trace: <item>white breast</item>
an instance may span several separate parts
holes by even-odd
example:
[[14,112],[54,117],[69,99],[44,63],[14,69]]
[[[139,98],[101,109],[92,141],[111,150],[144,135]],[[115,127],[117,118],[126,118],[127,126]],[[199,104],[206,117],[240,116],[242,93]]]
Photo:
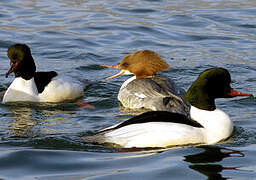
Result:
[[135,79],[136,79],[136,76],[132,76],[132,77],[126,80],[122,85],[119,91],[119,92],[124,88],[128,85],[126,84],[128,84]]
[[206,144],[210,144],[218,142],[227,138],[232,134],[233,130],[233,123],[230,119],[228,115],[220,109],[216,109],[213,111],[202,110],[197,108],[193,106],[191,106],[190,112],[191,118],[196,120],[198,122],[204,127],[206,139]]
[[29,80],[24,80],[23,78],[19,77],[17,79],[16,77],[7,90],[3,98],[3,103],[9,102],[22,101],[39,101],[38,92],[33,78]]

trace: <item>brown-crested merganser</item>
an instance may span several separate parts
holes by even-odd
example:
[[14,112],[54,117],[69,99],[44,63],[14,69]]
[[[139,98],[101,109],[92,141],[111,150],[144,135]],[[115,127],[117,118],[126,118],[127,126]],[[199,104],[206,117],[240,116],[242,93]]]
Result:
[[2,101],[3,103],[20,101],[43,102],[59,102],[76,99],[83,95],[84,89],[85,84],[73,78],[65,76],[59,76],[55,71],[43,72],[36,72],[36,66],[29,47],[24,44],[16,44],[9,47],[7,55],[10,60],[10,69],[6,74],[6,78],[12,71],[15,75],[15,78],[5,93]]
[[124,122],[105,129],[101,131],[94,136],[94,139],[100,143],[113,143],[125,148],[138,147],[140,148],[145,147],[163,147],[194,144],[213,144],[226,139],[233,133],[233,124],[228,115],[221,110],[216,108],[215,103],[215,98],[229,98],[239,96],[252,96],[252,94],[242,93],[233,89],[230,87],[231,79],[229,72],[223,68],[212,68],[203,71],[190,87],[186,93],[185,98],[191,105],[190,113],[191,117],[190,119],[182,114],[163,111],[155,111],[147,112],[132,118]]
[[138,110],[137,109],[143,108],[156,111],[161,110],[186,114],[190,111],[183,99],[185,92],[183,89],[177,87],[175,83],[171,80],[164,76],[156,75],[156,73],[169,69],[169,65],[156,53],[150,50],[140,50],[142,51],[137,51],[126,56],[123,59],[119,64],[115,65],[107,65],[103,64],[102,66],[114,68],[122,70],[117,74],[107,78],[107,80],[123,75],[128,74],[133,74],[134,76],[124,82],[121,87],[118,94],[118,99],[122,104],[126,108]]

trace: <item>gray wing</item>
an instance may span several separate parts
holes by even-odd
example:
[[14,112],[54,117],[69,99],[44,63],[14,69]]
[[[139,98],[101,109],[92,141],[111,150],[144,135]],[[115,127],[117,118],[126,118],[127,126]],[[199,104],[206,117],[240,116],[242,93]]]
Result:
[[182,98],[182,100],[186,92],[183,88],[181,88],[178,86],[176,84],[173,80],[164,76],[158,75],[156,76],[155,76],[151,79],[154,81],[158,84],[163,88],[167,90],[168,92],[168,94],[173,94],[178,96]]
[[135,109],[144,108],[156,111],[156,110],[160,111],[167,111],[181,113],[187,115],[189,109],[183,99],[184,94],[184,90],[177,88],[174,82],[163,76],[156,76],[151,78],[136,79],[132,81],[124,88],[119,90],[118,98],[124,107]]

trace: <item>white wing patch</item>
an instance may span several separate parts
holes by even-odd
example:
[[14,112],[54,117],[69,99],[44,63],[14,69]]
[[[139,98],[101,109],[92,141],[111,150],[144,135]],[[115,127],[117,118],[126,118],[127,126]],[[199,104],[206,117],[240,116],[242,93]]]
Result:
[[140,98],[143,98],[141,99],[148,97],[143,94],[135,93],[134,95]]

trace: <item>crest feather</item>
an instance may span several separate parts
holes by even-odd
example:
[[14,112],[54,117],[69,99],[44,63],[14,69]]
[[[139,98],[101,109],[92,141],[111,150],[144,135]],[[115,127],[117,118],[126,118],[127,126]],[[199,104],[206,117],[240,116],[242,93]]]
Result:
[[141,78],[154,75],[155,74],[158,72],[160,72],[169,69],[170,67],[158,54],[153,51],[149,50],[140,50],[142,51],[137,51],[128,55],[124,57],[120,64],[120,67],[125,70],[127,70],[136,75],[137,78]]

